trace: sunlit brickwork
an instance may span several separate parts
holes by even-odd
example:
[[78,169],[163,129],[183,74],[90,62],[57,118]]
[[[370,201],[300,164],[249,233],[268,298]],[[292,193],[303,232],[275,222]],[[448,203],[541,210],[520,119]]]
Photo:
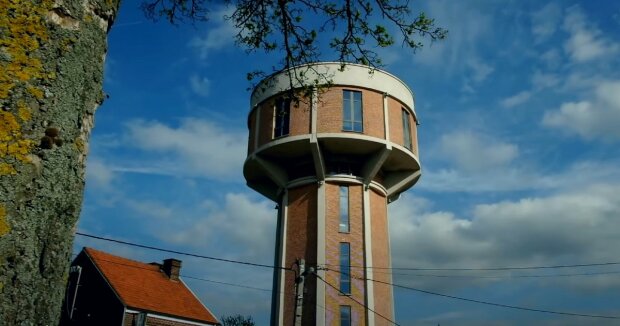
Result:
[[[390,325],[394,317],[392,286],[368,280],[373,279],[390,284],[393,280],[388,270],[367,267],[391,267],[387,209],[388,204],[417,182],[421,171],[417,150],[417,120],[412,92],[397,78],[383,71],[368,72],[366,67],[351,64],[341,73],[338,63],[321,63],[314,66],[313,72],[328,71],[333,77],[331,87],[301,88],[305,85],[291,85],[284,72],[262,82],[253,92],[248,122],[249,133],[248,154],[244,167],[244,175],[250,187],[277,203],[277,231],[275,265],[296,269],[299,260],[304,259],[306,268],[313,267],[317,274],[306,274],[301,317],[302,325],[340,325],[343,311],[350,311],[351,325]],[[277,270],[274,274],[274,291],[272,306],[272,325],[292,325],[296,319],[295,272]],[[290,101],[290,106],[282,105],[293,94],[300,97]],[[402,129],[409,126],[409,133]],[[344,274],[341,269],[351,271]]]

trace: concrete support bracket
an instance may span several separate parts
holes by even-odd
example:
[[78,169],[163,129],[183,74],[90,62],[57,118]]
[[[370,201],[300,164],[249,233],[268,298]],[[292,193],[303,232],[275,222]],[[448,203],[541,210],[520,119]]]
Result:
[[285,188],[288,181],[288,176],[284,169],[281,168],[277,165],[269,161],[256,156],[255,159],[260,165],[264,171],[275,184],[280,188]]
[[398,198],[398,194],[409,185],[415,182],[420,178],[421,174],[421,170],[413,171],[409,170],[411,171],[392,172],[386,179],[384,183],[387,189],[388,197],[393,201]]
[[383,165],[385,161],[388,157],[392,149],[392,147],[388,142],[385,147],[384,147],[370,158],[366,163],[362,169],[363,182],[366,187],[370,184]]
[[324,181],[326,172],[325,163],[321,150],[316,134],[312,134],[310,140],[310,146],[313,158],[316,176],[318,181]]

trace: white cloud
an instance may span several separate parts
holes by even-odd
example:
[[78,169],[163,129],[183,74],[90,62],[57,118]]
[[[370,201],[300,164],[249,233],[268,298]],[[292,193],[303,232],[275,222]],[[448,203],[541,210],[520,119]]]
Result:
[[131,198],[125,198],[123,201],[124,204],[137,213],[143,216],[147,216],[156,218],[160,220],[163,220],[171,218],[175,215],[174,209],[167,205],[159,201],[149,200],[139,200]]
[[504,99],[500,102],[503,107],[510,108],[516,106],[517,106],[526,102],[531,98],[532,94],[530,91],[522,91],[510,97]]
[[96,158],[90,158],[87,162],[86,169],[86,173],[88,185],[97,188],[105,188],[109,187],[114,178],[114,173],[111,167]]
[[478,61],[474,60],[470,60],[469,62],[468,60],[468,65],[472,72],[472,76],[471,77],[473,81],[477,82],[481,82],[485,80],[494,70],[495,69],[491,66],[485,63]]
[[558,85],[561,79],[557,75],[549,73],[543,73],[537,70],[532,76],[531,82],[533,87],[537,90],[541,90],[546,88],[550,88]]
[[190,87],[193,92],[201,96],[205,97],[209,95],[210,90],[211,82],[208,78],[204,77],[200,77],[196,75],[192,75],[190,78]]
[[616,140],[620,139],[620,121],[620,81],[607,81],[599,84],[596,88],[592,99],[575,102],[569,102],[562,104],[559,109],[552,111],[546,112],[543,118],[543,124],[550,127],[561,128],[569,132],[575,133],[587,139],[599,138],[607,140]]
[[577,62],[584,62],[589,61],[603,57],[611,56],[618,52],[620,46],[616,43],[603,37],[601,31],[596,27],[589,24],[586,16],[578,6],[574,6],[568,9],[564,21],[563,27],[570,35],[569,39],[565,42],[564,47],[565,51],[569,54],[572,59]]
[[[244,160],[247,139],[246,133],[224,128],[210,121],[197,119],[184,119],[179,127],[173,127],[154,121],[145,121],[137,120],[127,124],[127,133],[125,141],[128,145],[138,148],[153,155],[141,160],[138,166],[134,167],[138,171],[149,173],[159,173],[167,175],[192,176],[206,177],[223,180],[239,176]],[[132,167],[125,167],[126,170],[131,171]]]
[[500,105],[506,108],[511,108],[525,103],[531,99],[536,93],[548,88],[556,87],[560,82],[560,78],[556,74],[550,73],[544,73],[540,71],[535,71],[531,77],[532,90],[524,90],[517,93],[509,97],[505,98],[500,101]]
[[[506,266],[533,266],[584,263],[613,262],[617,261],[616,249],[620,244],[617,232],[620,227],[620,197],[616,196],[620,189],[619,185],[595,185],[578,191],[537,198],[530,198],[473,206],[471,220],[446,211],[435,211],[427,200],[405,196],[390,206],[390,229],[394,267],[419,267],[436,268],[459,267],[484,268]],[[620,280],[611,275],[581,279],[579,286],[566,279],[558,280],[583,291],[594,291],[612,286],[620,287]],[[416,278],[415,283],[429,282],[429,278]]]
[[190,46],[194,48],[198,51],[199,58],[203,60],[207,58],[211,52],[223,49],[234,44],[235,38],[237,31],[232,23],[224,18],[231,16],[234,10],[234,7],[230,6],[231,7],[223,7],[219,10],[212,13],[212,22],[214,25],[209,28],[204,36],[195,36],[190,42]]
[[456,163],[458,167],[467,171],[472,171],[503,166],[511,162],[518,154],[518,148],[516,145],[505,143],[468,131],[457,131],[442,136],[439,143],[440,155],[448,161],[452,161]]
[[617,167],[620,163],[612,160],[608,162],[582,161],[576,161],[567,168],[560,170],[548,170],[525,166],[510,166],[499,169],[480,169],[476,171],[463,171],[455,169],[425,169],[420,183],[415,188],[426,191],[447,193],[454,192],[467,192],[471,193],[488,192],[496,193],[509,191],[575,189],[585,187],[591,183],[602,182],[620,182],[620,171]]
[[461,2],[438,0],[428,2],[428,15],[434,18],[437,25],[447,29],[449,33],[446,40],[435,42],[424,40],[425,47],[421,51],[417,51],[413,57],[414,64],[425,66],[447,76],[446,78],[454,78],[461,82],[460,91],[466,96],[477,93],[480,83],[484,82],[495,70],[494,62],[488,59],[489,55],[482,55],[481,49],[485,48],[487,42],[493,29],[493,16],[492,12],[496,9],[495,5],[488,6],[484,5],[471,5]]
[[549,69],[555,69],[559,67],[562,62],[562,57],[561,52],[554,48],[549,50],[548,50],[541,54],[539,58]]
[[605,77],[600,74],[600,71],[594,72],[588,71],[585,69],[578,69],[571,72],[567,75],[563,75],[563,82],[560,88],[560,90],[567,92],[574,93],[572,94],[578,93],[577,94],[590,91],[605,81]]
[[549,3],[543,7],[539,10],[531,14],[532,26],[532,33],[534,36],[537,43],[543,42],[553,35],[557,29],[559,24],[562,12],[560,6],[556,3]]
[[178,245],[185,245],[197,248],[211,248],[226,248],[226,253],[242,260],[271,264],[275,241],[275,233],[276,211],[273,203],[265,200],[252,200],[248,195],[241,193],[227,193],[222,202],[208,200],[195,207],[178,207],[176,218],[178,222],[174,233],[164,232],[157,232],[161,240]]
[[429,3],[428,13],[430,17],[433,17],[438,26],[441,26],[449,30],[449,36],[448,40],[429,44],[421,51],[417,52],[414,57],[414,61],[425,65],[437,67],[450,71],[455,70],[459,71],[467,67],[464,65],[463,58],[468,58],[473,59],[477,58],[477,54],[476,50],[479,46],[479,42],[492,28],[491,18],[465,3],[450,1],[433,1]]

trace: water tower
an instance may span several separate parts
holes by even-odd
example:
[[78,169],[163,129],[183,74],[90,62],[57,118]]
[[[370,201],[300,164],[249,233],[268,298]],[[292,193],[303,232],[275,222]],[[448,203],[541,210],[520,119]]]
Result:
[[[391,274],[383,270],[365,267],[391,267],[387,204],[399,198],[400,194],[415,184],[420,176],[416,128],[417,120],[412,92],[402,81],[387,72],[379,70],[370,73],[368,67],[348,63],[342,71],[340,63],[319,63],[314,65],[297,67],[294,74],[280,73],[261,82],[253,91],[248,122],[249,132],[248,155],[244,165],[244,175],[250,187],[278,204],[275,266],[293,267],[298,259],[304,259],[306,266],[328,267],[317,271],[318,276],[306,277],[300,325],[391,325],[385,318],[394,320],[393,287],[367,279],[391,283]],[[273,278],[272,325],[292,325],[296,317],[295,272],[276,270]],[[304,81],[321,80],[325,75],[332,81],[329,87],[319,87],[303,93],[297,91]],[[292,94],[296,94],[298,101],[290,99]]]

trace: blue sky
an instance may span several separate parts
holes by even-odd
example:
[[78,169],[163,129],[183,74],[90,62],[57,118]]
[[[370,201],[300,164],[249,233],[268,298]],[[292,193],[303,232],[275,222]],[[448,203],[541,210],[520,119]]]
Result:
[[[423,10],[449,31],[449,38],[413,54],[398,47],[381,51],[389,70],[414,89],[420,125],[418,131],[423,174],[420,182],[389,207],[393,267],[451,268],[456,267],[479,268],[617,262],[620,245],[620,159],[620,1],[562,1],[543,3],[536,1],[418,1],[413,10]],[[110,97],[98,111],[88,159],[86,194],[78,231],[112,238],[217,257],[272,264],[276,206],[245,186],[241,170],[246,151],[249,95],[246,73],[258,68],[268,70],[275,62],[272,55],[248,54],[234,46],[232,27],[220,18],[231,9],[214,7],[210,23],[175,26],[147,21],[133,3],[125,2],[110,34],[104,89]],[[393,282],[421,289],[497,303],[568,312],[619,316],[620,264],[601,267],[514,271],[398,271]],[[509,310],[396,289],[396,321],[402,325],[613,325],[611,321]],[[194,291],[217,316],[232,314],[252,315],[260,326],[268,323],[271,292],[186,279]],[[271,270],[181,257],[184,263],[182,274],[217,281],[271,289]],[[75,248],[90,246],[139,260],[160,260],[170,255],[76,237]],[[557,274],[596,274],[563,276]]]

